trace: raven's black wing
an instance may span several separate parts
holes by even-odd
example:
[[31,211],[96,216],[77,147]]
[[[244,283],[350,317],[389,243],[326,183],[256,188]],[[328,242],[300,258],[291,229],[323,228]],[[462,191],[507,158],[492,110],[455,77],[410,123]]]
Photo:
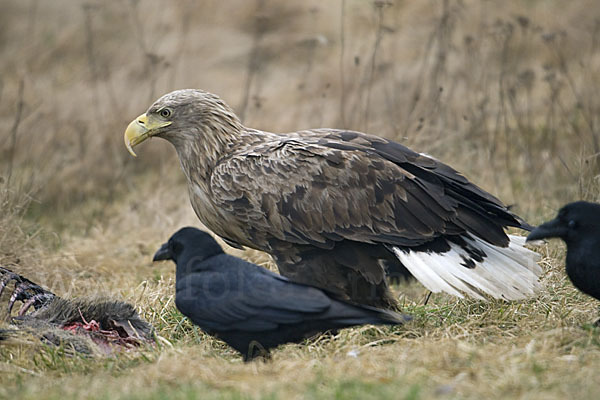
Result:
[[322,291],[316,288],[294,283],[265,269],[232,256],[223,254],[204,261],[212,264],[210,270],[191,273],[177,281],[176,305],[181,312],[201,327],[219,331],[235,330],[256,331],[275,329],[280,324],[292,324],[301,322],[305,315],[322,313],[330,307],[332,300]]

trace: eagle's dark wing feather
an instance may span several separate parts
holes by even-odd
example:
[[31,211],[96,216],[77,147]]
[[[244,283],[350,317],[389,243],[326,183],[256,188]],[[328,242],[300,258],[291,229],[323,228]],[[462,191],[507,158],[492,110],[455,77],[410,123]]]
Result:
[[241,234],[251,243],[258,243],[267,249],[267,233],[283,241],[329,248],[333,242],[345,239],[361,242],[410,247],[421,245],[441,235],[456,234],[467,231],[495,245],[507,246],[508,240],[503,228],[507,226],[521,226],[521,222],[505,208],[499,200],[480,189],[448,166],[428,156],[416,153],[397,143],[377,137],[354,132],[317,130],[301,132],[295,137],[282,137],[280,141],[259,146],[221,161],[212,172],[211,188],[216,205],[237,218],[247,230]]

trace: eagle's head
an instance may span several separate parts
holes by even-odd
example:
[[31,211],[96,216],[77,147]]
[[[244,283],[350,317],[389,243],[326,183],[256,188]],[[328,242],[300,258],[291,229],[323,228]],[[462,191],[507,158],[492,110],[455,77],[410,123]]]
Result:
[[169,141],[176,147],[183,146],[191,141],[200,140],[210,142],[218,142],[228,135],[234,134],[241,129],[241,123],[230,107],[216,95],[198,89],[183,89],[166,94],[153,103],[146,112],[133,120],[128,126],[124,135],[125,146],[132,155],[136,156],[133,147],[149,138],[154,136],[163,138]]

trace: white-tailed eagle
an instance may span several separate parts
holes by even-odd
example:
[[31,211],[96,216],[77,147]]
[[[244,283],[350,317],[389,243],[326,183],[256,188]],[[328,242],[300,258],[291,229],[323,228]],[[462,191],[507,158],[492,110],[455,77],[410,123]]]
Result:
[[433,292],[445,292],[461,297],[465,294],[478,298],[484,295],[511,300],[524,298],[533,294],[539,285],[538,279],[541,269],[536,263],[536,254],[523,247],[524,239],[506,234],[505,228],[514,226],[528,231],[531,227],[507,209],[500,200],[471,183],[461,174],[432,157],[415,152],[400,144],[377,136],[347,130],[319,129],[283,134],[271,133],[245,127],[229,106],[217,96],[201,90],[187,89],[172,92],[161,97],[144,113],[130,123],[125,133],[125,145],[134,156],[132,147],[153,136],[161,137],[174,145],[186,177],[192,206],[202,223],[230,244],[262,250],[272,255],[281,274],[293,280],[323,288],[355,303],[392,307],[395,302],[388,288],[384,263],[406,270]]

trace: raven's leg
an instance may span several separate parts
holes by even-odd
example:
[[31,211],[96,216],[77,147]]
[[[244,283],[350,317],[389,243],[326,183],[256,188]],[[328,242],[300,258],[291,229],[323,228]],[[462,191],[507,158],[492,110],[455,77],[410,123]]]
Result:
[[266,361],[271,359],[271,355],[269,350],[265,348],[257,341],[254,340],[249,343],[248,349],[246,353],[244,353],[243,358],[244,362],[249,362],[259,357]]

